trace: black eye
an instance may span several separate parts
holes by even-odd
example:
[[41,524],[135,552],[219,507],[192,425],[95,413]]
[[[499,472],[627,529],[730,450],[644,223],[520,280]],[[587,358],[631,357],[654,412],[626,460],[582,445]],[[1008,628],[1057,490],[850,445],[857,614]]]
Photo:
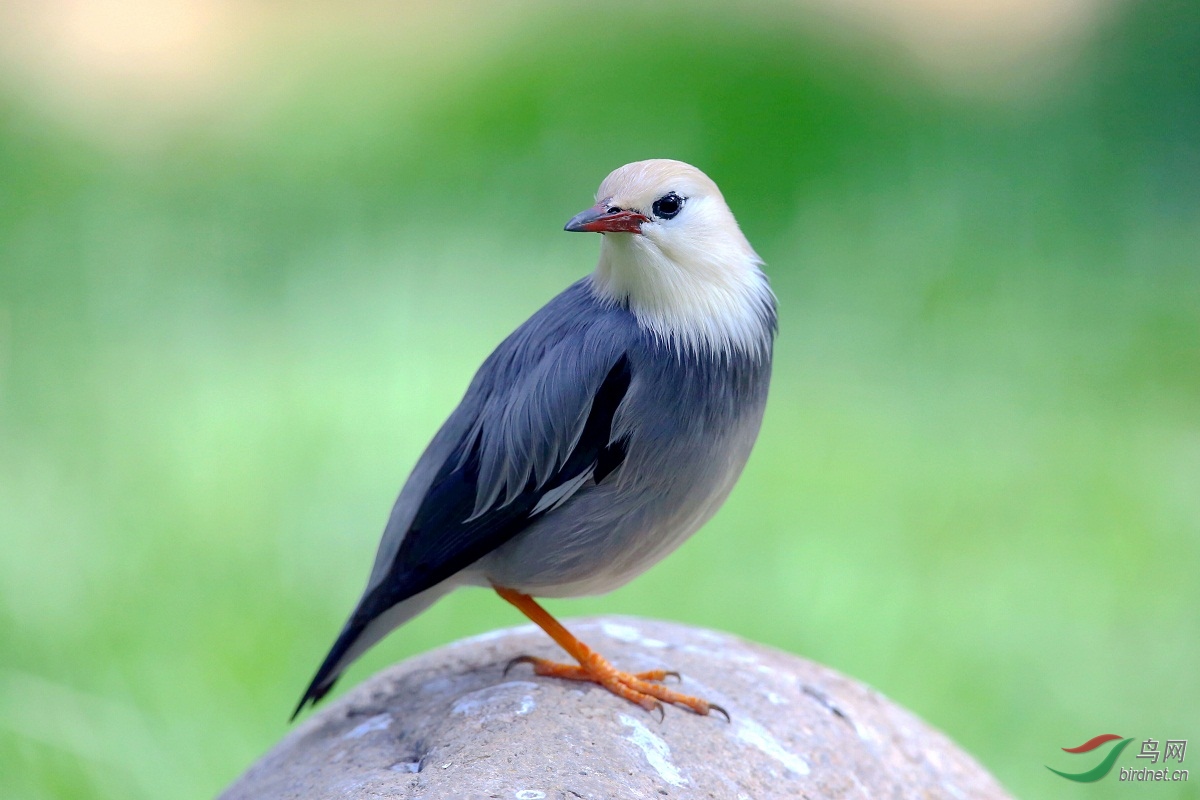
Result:
[[653,204],[652,209],[654,215],[662,219],[670,219],[676,216],[682,209],[685,199],[672,192],[671,192],[656,200]]

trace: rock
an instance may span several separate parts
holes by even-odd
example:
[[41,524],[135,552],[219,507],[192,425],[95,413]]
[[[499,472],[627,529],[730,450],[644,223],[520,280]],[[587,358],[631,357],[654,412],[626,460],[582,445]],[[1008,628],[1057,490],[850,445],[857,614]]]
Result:
[[227,800],[272,800],[291,798],[502,798],[506,800],[649,798],[1007,798],[1007,794],[990,775],[946,737],[868,687],[798,657],[720,633],[661,621],[607,617],[567,622],[567,627],[621,668],[633,671],[666,668],[683,674],[681,690],[713,701],[728,709],[732,722],[668,706],[662,719],[593,685],[533,676],[529,665],[517,664],[504,676],[504,665],[521,653],[557,659],[566,657],[545,634],[531,626],[498,631],[455,643],[386,669],[308,719],[251,768],[221,796]]

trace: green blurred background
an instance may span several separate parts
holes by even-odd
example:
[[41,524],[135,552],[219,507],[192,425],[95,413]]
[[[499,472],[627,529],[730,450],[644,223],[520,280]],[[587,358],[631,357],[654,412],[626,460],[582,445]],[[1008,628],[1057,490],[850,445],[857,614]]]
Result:
[[[723,629],[820,661],[871,684],[952,735],[1020,797],[1200,797],[1200,3],[1176,2],[867,0],[744,7],[711,4],[243,4],[178,0],[12,0],[0,16],[0,797],[182,798],[213,795],[288,730],[286,718],[361,588],[393,495],[492,345],[556,292],[592,267],[599,242],[559,230],[611,168],[635,159],[670,156],[695,163],[715,178],[768,267],[782,309],[775,384],[758,450],[725,510],[680,551],[626,588],[601,598],[548,603],[557,614],[638,613]],[[1046,770],[1091,767],[1058,750],[1107,731],[1141,739],[1191,738],[1190,782],[1158,787],[1068,783]],[[389,663],[466,635],[524,621],[487,591],[462,591],[403,628],[351,669],[342,690]]]

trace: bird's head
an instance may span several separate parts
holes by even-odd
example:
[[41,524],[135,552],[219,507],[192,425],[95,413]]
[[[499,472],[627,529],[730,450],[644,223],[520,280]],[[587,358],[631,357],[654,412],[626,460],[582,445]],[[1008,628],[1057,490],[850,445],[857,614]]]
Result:
[[697,168],[676,160],[657,159],[630,163],[612,172],[599,186],[596,204],[572,218],[565,227],[567,231],[604,233],[599,264],[592,280],[595,291],[602,298],[628,304],[644,326],[680,345],[728,350],[732,347],[759,347],[765,317],[770,315],[772,327],[774,301],[760,268],[762,263],[740,229],[716,184]]

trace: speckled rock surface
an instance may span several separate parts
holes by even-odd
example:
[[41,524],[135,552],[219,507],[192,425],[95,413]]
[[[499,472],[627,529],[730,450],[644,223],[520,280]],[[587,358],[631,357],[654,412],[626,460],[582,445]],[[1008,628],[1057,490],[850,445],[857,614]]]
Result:
[[517,665],[504,677],[505,663],[521,653],[558,659],[565,655],[542,633],[531,626],[504,630],[456,643],[386,669],[310,717],[225,791],[225,800],[275,800],[279,798],[498,798],[509,800],[648,798],[1004,798],[1008,796],[990,775],[940,733],[869,688],[811,662],[725,634],[659,621],[615,617],[567,621],[568,628],[623,669],[638,671],[663,668],[683,673],[682,689],[728,708],[733,722],[668,706],[663,720],[594,686],[533,676],[528,665]]

